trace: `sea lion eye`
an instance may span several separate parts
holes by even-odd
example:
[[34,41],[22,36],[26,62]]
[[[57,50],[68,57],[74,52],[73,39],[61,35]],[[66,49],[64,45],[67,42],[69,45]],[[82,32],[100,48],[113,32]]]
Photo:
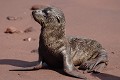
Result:
[[60,19],[57,15],[56,18],[58,22],[59,23],[60,23]]
[[42,10],[42,12],[46,15],[48,15],[48,12],[46,10]]

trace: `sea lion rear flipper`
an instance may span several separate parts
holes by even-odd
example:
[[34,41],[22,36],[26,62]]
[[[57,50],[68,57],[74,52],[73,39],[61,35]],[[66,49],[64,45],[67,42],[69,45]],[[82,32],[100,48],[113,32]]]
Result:
[[86,72],[97,72],[97,73],[102,70],[102,68],[106,67],[108,63],[108,59],[107,52],[105,50],[101,50],[100,49],[99,54],[95,59],[92,59],[83,63],[81,64],[83,65],[80,65],[79,69],[86,69]]

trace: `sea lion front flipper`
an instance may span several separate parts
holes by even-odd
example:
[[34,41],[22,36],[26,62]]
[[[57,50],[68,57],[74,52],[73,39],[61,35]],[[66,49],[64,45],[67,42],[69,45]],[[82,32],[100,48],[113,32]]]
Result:
[[81,74],[77,68],[75,68],[75,66],[73,64],[72,60],[71,60],[69,55],[65,55],[63,56],[64,66],[64,70],[68,75],[78,78],[82,79],[87,80],[87,78]]
[[19,68],[8,70],[11,71],[27,71],[38,70],[42,68],[43,68],[43,62],[41,61],[40,60],[39,64],[38,64],[35,66],[23,68]]
[[70,46],[67,42],[66,47],[66,49],[62,50],[63,58],[63,62],[64,70],[68,75],[78,78],[82,79],[87,80],[87,78],[81,74],[77,68],[76,69],[73,63],[72,59],[70,55]]

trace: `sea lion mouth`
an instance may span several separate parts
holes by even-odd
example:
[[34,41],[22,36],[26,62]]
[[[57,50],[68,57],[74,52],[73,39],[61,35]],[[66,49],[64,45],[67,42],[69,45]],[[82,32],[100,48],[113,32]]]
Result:
[[36,20],[35,12],[36,14],[35,9],[33,12],[32,10],[32,15],[34,19],[34,20],[38,22],[37,18]]
[[45,25],[44,21],[41,19],[40,23],[43,28]]

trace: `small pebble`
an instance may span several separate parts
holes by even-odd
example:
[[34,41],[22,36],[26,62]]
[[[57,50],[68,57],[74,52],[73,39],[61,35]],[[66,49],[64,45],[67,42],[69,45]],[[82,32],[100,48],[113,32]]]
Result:
[[30,27],[26,29],[25,28],[24,33],[27,33],[35,31],[36,30],[32,27]]
[[30,37],[28,38],[23,39],[23,41],[30,41],[28,42],[32,41],[35,41],[35,39]]
[[30,52],[32,53],[38,53],[38,49],[35,49]]
[[19,20],[23,19],[21,17],[17,17],[11,16],[7,16],[6,19],[12,21]]
[[31,7],[31,10],[35,10],[45,7],[44,5],[38,5],[40,4],[36,5],[38,4],[34,5]]
[[18,75],[20,76],[19,72]]
[[115,52],[110,52],[113,54],[115,54]]
[[18,30],[14,27],[9,27],[3,32],[6,33],[12,34],[15,33],[22,33],[22,31]]

